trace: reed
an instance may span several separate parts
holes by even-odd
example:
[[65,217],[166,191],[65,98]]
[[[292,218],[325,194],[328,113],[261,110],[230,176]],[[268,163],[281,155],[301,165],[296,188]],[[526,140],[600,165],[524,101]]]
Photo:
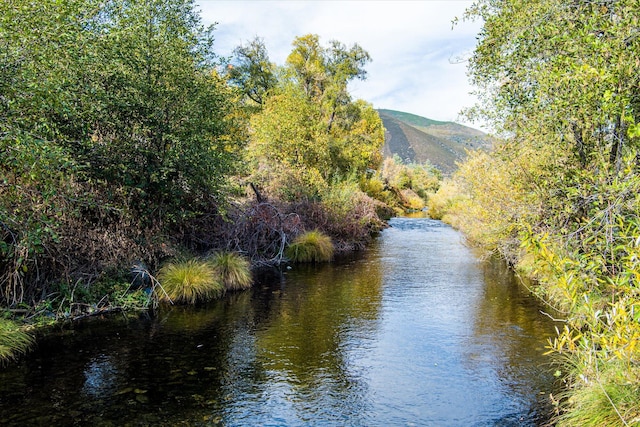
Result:
[[334,250],[334,246],[330,237],[317,230],[313,230],[300,235],[286,248],[286,255],[289,260],[295,263],[318,262],[328,262],[333,258]]
[[220,282],[212,264],[201,260],[193,259],[182,262],[165,264],[158,273],[157,278],[162,288],[158,295],[161,300],[183,303],[193,304],[197,302],[204,302],[221,296],[225,291],[224,287]]

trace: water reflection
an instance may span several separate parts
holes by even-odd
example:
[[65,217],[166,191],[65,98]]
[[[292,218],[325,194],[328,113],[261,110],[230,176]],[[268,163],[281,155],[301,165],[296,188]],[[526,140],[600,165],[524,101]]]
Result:
[[485,285],[474,316],[474,332],[468,347],[469,369],[476,371],[485,366],[503,394],[513,397],[502,405],[495,417],[499,420],[516,423],[525,420],[532,424],[538,424],[547,419],[552,409],[548,404],[548,395],[555,390],[550,361],[543,357],[548,338],[553,335],[553,322],[548,317],[541,315],[539,302],[520,285],[514,275],[501,261],[493,259],[483,264],[483,275]]
[[249,419],[259,424],[270,422],[285,425],[299,425],[319,420],[339,425],[344,424],[346,419],[353,422],[366,411],[366,386],[361,376],[350,372],[351,361],[346,350],[359,343],[355,341],[372,336],[376,326],[381,299],[382,276],[379,264],[355,261],[339,265],[308,267],[297,267],[285,275],[279,289],[273,292],[278,296],[270,303],[270,316],[255,331],[254,367],[265,375],[260,384],[251,383],[252,393],[260,399],[246,401],[245,387],[237,388],[237,382],[229,385],[230,397],[229,404],[225,411],[224,424],[241,425]]
[[362,258],[321,266],[296,267],[283,273],[273,272],[261,276],[253,291],[234,294],[212,304],[197,308],[169,307],[154,317],[88,322],[39,342],[39,349],[19,366],[0,370],[0,425],[273,425],[280,426],[325,425],[331,426],[442,425],[535,425],[541,420],[543,397],[552,384],[541,353],[552,327],[528,296],[517,289],[505,269],[479,263],[455,231],[438,222],[425,219],[396,219]]
[[118,371],[110,356],[102,354],[92,359],[84,371],[85,379],[83,388],[83,392],[94,397],[108,396],[112,394],[117,385]]

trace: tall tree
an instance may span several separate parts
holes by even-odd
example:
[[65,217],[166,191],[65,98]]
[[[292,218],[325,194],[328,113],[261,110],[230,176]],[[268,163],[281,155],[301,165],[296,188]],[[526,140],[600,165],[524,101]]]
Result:
[[348,91],[348,83],[354,79],[363,79],[367,76],[363,66],[370,60],[368,53],[358,45],[348,48],[339,42],[333,40],[328,48],[321,46],[318,35],[306,35],[295,39],[283,73],[277,86],[271,90],[262,110],[252,120],[253,133],[250,151],[255,158],[262,159],[263,170],[269,165],[280,165],[279,174],[293,172],[307,174],[299,179],[311,182],[312,193],[337,177],[345,177],[351,173],[362,173],[369,168],[377,168],[380,164],[380,150],[384,140],[384,132],[380,118],[371,105],[361,101],[353,102]]
[[264,104],[268,92],[276,86],[277,80],[274,68],[276,67],[270,62],[267,50],[262,39],[257,37],[246,45],[242,45],[235,48],[233,52],[234,57],[232,63],[228,65],[228,73],[230,81],[239,87],[242,93],[252,102],[260,106]]
[[287,64],[294,78],[303,89],[309,98],[322,105],[328,128],[330,130],[339,107],[350,104],[351,100],[347,87],[349,82],[355,79],[366,80],[366,71],[364,67],[370,60],[370,56],[363,48],[356,44],[349,48],[337,40],[331,40],[328,48],[321,47],[318,35],[309,34],[295,39],[293,43],[293,49],[287,59]]
[[170,2],[155,0],[121,0],[108,3],[96,25],[101,28],[102,35],[97,49],[100,56],[109,66],[103,67],[93,75],[104,111],[93,128],[86,156],[92,164],[101,163],[102,177],[114,179],[141,190],[154,203],[169,203],[182,197],[193,198],[217,190],[231,165],[232,143],[226,136],[231,132],[226,117],[231,109],[230,96],[225,82],[215,72],[216,58],[212,51],[212,28],[206,29],[200,25],[200,19],[191,0],[175,0]]
[[[55,268],[61,265],[51,248],[58,242],[65,220],[84,221],[85,227],[123,222],[139,230],[151,225],[175,223],[204,209],[213,209],[242,142],[234,134],[232,91],[216,71],[216,58],[212,51],[212,28],[204,28],[191,0],[96,0],[44,1],[11,0],[0,2],[0,301],[20,302],[26,273],[42,283],[44,269],[33,268],[45,256]],[[85,236],[77,237],[83,230],[62,230],[82,245]],[[114,215],[106,220],[100,216],[106,209]],[[42,294],[32,289],[32,296]]]

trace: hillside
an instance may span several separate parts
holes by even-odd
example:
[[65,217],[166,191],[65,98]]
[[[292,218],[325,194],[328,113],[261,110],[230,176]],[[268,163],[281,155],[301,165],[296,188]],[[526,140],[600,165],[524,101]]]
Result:
[[487,148],[491,145],[490,138],[485,133],[469,127],[452,122],[445,122],[433,120],[412,114],[393,110],[379,109],[378,112],[383,122],[385,129],[385,144],[382,151],[386,158],[396,154],[404,160],[421,163],[428,161],[442,171],[446,176],[457,170],[456,162],[464,159],[467,150]]

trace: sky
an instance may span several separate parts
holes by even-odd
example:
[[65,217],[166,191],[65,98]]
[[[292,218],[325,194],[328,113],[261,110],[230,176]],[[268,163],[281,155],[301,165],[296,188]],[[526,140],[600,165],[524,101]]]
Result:
[[284,65],[295,37],[317,33],[323,46],[328,46],[329,40],[337,40],[349,47],[356,43],[369,53],[372,60],[366,65],[367,77],[366,81],[355,81],[349,86],[352,97],[370,102],[375,108],[399,110],[436,120],[457,122],[479,127],[466,121],[459,114],[461,110],[474,104],[475,99],[470,93],[473,89],[466,74],[467,62],[476,44],[476,36],[481,26],[478,22],[461,21],[453,27],[452,22],[456,17],[462,18],[464,11],[474,2],[462,0],[412,0],[408,1],[360,0],[354,1],[324,0],[320,1],[300,0],[275,1],[267,0],[198,0],[204,25],[216,24],[215,37],[215,52],[220,56],[230,56],[235,47],[247,43],[257,37],[262,38],[269,54],[270,60],[278,65]]

